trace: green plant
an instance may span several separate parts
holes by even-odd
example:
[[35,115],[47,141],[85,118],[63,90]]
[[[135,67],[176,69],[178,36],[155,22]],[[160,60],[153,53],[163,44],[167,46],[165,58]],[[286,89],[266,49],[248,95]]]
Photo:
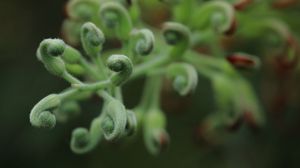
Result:
[[[238,20],[242,26],[238,29],[240,34],[246,38],[258,38],[264,35],[265,43],[270,45],[272,49],[277,48],[276,53],[283,53],[288,57],[279,57],[285,62],[294,62],[296,55],[296,43],[286,25],[275,19],[266,18],[256,22],[251,22],[251,11],[245,14],[241,13],[237,15],[236,10],[242,9],[251,1],[226,1],[166,0],[160,3],[170,5],[171,21],[163,23],[161,34],[159,29],[149,25],[143,21],[140,3],[135,0],[124,1],[120,0],[70,0],[66,8],[69,17],[65,21],[63,25],[63,33],[66,40],[75,47],[81,43],[84,54],[75,48],[58,39],[46,39],[41,42],[37,52],[37,57],[51,74],[58,76],[69,82],[71,86],[60,93],[50,94],[35,105],[30,114],[30,121],[33,126],[49,128],[53,128],[57,120],[63,122],[74,116],[78,115],[80,108],[77,101],[90,98],[94,93],[103,99],[103,106],[99,116],[93,119],[89,129],[83,128],[74,129],[71,140],[71,149],[76,153],[85,153],[95,148],[100,141],[120,141],[130,136],[137,137],[136,134],[142,134],[148,151],[153,154],[157,154],[168,145],[170,139],[166,129],[167,120],[160,104],[160,94],[164,77],[171,81],[174,89],[180,96],[186,96],[193,93],[197,86],[199,73],[210,80],[214,92],[216,111],[202,121],[201,134],[207,140],[221,140],[221,136],[229,130],[237,128],[242,120],[254,128],[262,127],[264,120],[264,115],[251,85],[242,73],[257,70],[261,64],[259,58],[243,52],[235,52],[229,55],[219,42],[220,38],[231,35],[235,32]],[[127,109],[123,102],[122,84],[140,77],[145,77],[145,84],[140,103],[134,109]],[[208,46],[209,53],[205,54],[196,50],[203,46]],[[263,2],[262,7],[268,6],[270,2]],[[121,47],[114,47],[114,43],[121,43]],[[258,6],[256,10],[262,10]],[[108,47],[103,44],[109,43]]]

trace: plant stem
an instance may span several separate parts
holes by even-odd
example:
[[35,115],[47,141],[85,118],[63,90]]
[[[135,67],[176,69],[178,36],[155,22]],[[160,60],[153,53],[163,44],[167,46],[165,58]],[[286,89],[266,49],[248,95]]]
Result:
[[91,67],[93,66],[83,57],[80,57],[79,63],[80,61],[80,63],[90,76],[96,80],[99,80],[103,78],[100,76],[99,75],[95,69]]
[[131,79],[134,79],[146,73],[147,71],[162,65],[167,63],[170,59],[169,60],[169,56],[163,56],[161,57],[157,57],[151,60],[146,62],[146,63],[141,64],[135,67],[131,76]]
[[159,107],[160,98],[161,82],[161,75],[155,75],[151,76],[148,76],[145,82],[144,89],[141,100],[140,105],[141,108],[147,110],[151,108],[154,108]]
[[63,73],[62,77],[67,81],[72,84],[82,84],[82,82],[75,77],[71,75],[71,74],[66,71],[66,72]]

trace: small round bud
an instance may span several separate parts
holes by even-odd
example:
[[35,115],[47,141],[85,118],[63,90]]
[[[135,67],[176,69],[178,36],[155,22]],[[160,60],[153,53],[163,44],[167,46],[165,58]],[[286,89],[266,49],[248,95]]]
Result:
[[101,126],[103,130],[103,132],[105,132],[107,134],[111,134],[114,130],[114,123],[111,117],[107,116],[103,119],[103,120],[101,124]]
[[103,43],[105,42],[104,34],[102,32],[96,25],[90,22],[88,22],[84,24],[81,29],[81,40],[83,47],[85,51],[89,56],[94,57],[98,56],[98,53],[101,51]]
[[65,44],[62,40],[58,39],[44,39],[40,44],[38,49],[38,53],[40,57],[38,58],[43,59],[45,57],[56,57],[60,56],[64,53],[66,45]]
[[99,1],[91,0],[71,0],[67,3],[66,10],[66,11],[70,18],[77,20],[86,21],[90,21],[96,14],[99,8]]
[[41,42],[39,47],[37,51],[37,57],[38,57],[40,61],[42,61],[45,66],[46,69],[52,74],[58,76],[62,76],[62,75],[66,70],[65,64],[61,57],[64,53],[66,46],[64,42],[62,40],[58,39],[46,39]]
[[105,26],[110,29],[113,29],[116,36],[122,40],[128,40],[130,32],[131,32],[132,28],[132,22],[129,14],[125,7],[120,4],[121,3],[113,2],[105,2],[101,4],[100,11],[100,17],[103,24]]
[[184,96],[192,92],[196,89],[198,81],[198,75],[196,70],[192,65],[185,63],[173,63],[167,67],[167,77],[173,80],[173,86],[176,91],[181,95]]
[[64,52],[65,48],[65,44],[62,40],[58,39],[54,39],[50,41],[46,41],[46,43],[48,42],[50,43],[48,47],[47,48],[47,52],[50,54],[48,55],[55,56],[61,56]]
[[78,128],[74,130],[72,134],[72,136],[74,140],[76,139],[76,142],[75,140],[74,142],[74,146],[81,147],[82,147],[86,146],[89,142],[89,134],[87,129],[83,128]]
[[142,56],[149,55],[152,51],[154,47],[154,43],[155,41],[154,37],[153,32],[147,29],[142,29],[140,30],[134,30],[131,32],[131,36],[134,42],[134,45],[133,52],[137,54]]
[[72,151],[77,154],[83,154],[89,152],[94,149],[101,140],[103,135],[102,134],[101,127],[100,129],[101,119],[99,118],[95,118],[92,122],[90,127],[90,131],[85,128],[76,128],[72,133],[71,141],[70,146]]
[[127,115],[126,110],[124,106],[120,101],[113,99],[108,101],[103,112],[104,117],[101,124],[101,128],[103,132],[105,139],[109,141],[114,141],[119,139],[124,136],[127,119]]
[[55,127],[56,123],[56,119],[54,115],[50,112],[49,111],[45,111],[43,112],[39,115],[39,119],[41,124],[40,127],[48,128],[52,129],[51,128]]
[[182,43],[184,41],[188,41],[189,43],[190,37],[190,33],[189,29],[185,26],[181,24],[173,22],[168,22],[163,25],[163,34],[165,39],[168,44],[173,45],[177,45],[178,43]]
[[116,73],[111,76],[111,80],[113,84],[117,86],[122,84],[123,83],[129,78],[131,74],[133,69],[133,65],[131,61],[127,56],[123,55],[113,55],[108,58],[107,63],[108,68]]
[[30,121],[33,126],[48,128],[52,128],[55,126],[56,122],[56,120],[55,115],[54,115],[49,111],[48,110],[56,108],[61,104],[61,100],[58,94],[51,94],[49,95],[38,102],[33,108],[30,113]]

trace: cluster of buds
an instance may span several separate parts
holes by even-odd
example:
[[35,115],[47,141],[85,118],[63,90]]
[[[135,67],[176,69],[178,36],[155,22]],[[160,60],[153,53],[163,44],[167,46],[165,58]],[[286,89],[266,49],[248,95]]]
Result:
[[[161,29],[154,28],[143,21],[142,16],[141,2],[134,0],[70,0],[65,7],[68,17],[63,24],[63,36],[66,42],[60,39],[46,39],[41,42],[37,52],[37,57],[50,73],[64,79],[70,83],[70,87],[61,92],[48,95],[35,105],[30,114],[30,121],[33,126],[47,128],[54,128],[57,121],[64,122],[80,114],[81,109],[78,102],[88,99],[93,95],[101,97],[103,106],[98,116],[91,121],[90,128],[75,128],[72,134],[70,145],[72,151],[79,154],[87,153],[92,150],[102,141],[109,141],[120,142],[127,138],[132,140],[142,135],[147,150],[152,154],[158,154],[166,148],[170,142],[170,137],[166,128],[167,124],[167,119],[161,107],[161,99],[162,83],[164,78],[172,82],[173,89],[181,96],[186,96],[194,93],[198,85],[198,76],[202,75],[211,81],[215,103],[215,111],[201,122],[199,132],[202,138],[211,139],[229,130],[237,129],[243,122],[254,128],[260,128],[264,122],[264,116],[261,108],[252,86],[241,72],[245,70],[254,70],[259,68],[261,64],[258,57],[242,52],[237,52],[228,55],[222,46],[218,44],[221,37],[233,35],[239,26],[238,21],[237,10],[242,11],[253,1],[247,0],[242,0],[232,3],[225,1],[217,1],[199,2],[195,0],[187,0],[177,1],[167,0],[156,3],[160,5],[169,4],[172,9],[170,13],[172,21],[164,22]],[[145,80],[144,88],[140,101],[134,108],[128,109],[123,100],[122,87],[127,81],[134,80],[143,76]],[[286,30],[266,22],[250,25],[257,29],[256,33],[244,34],[253,37],[265,30],[267,25],[283,38],[287,37]],[[208,46],[211,54],[204,54],[194,49],[200,46]],[[294,48],[296,43],[289,41],[288,48]],[[77,48],[81,48],[85,52],[81,53]],[[240,31],[250,31],[245,29]]]

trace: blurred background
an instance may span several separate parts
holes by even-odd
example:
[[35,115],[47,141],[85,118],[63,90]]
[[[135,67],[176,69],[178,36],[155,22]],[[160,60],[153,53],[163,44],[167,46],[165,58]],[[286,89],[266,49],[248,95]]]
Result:
[[[300,127],[299,74],[291,80],[289,85],[285,86],[292,93],[292,97],[279,99],[274,109],[270,108],[269,99],[279,87],[276,85],[282,80],[272,76],[260,75],[251,78],[258,92],[263,103],[266,108],[267,124],[262,130],[255,131],[243,126],[221,145],[216,146],[198,142],[195,133],[195,127],[199,124],[200,118],[206,115],[212,110],[213,102],[209,82],[204,79],[200,78],[201,87],[197,89],[196,94],[187,98],[175,98],[175,102],[181,103],[181,112],[167,113],[168,121],[168,129],[170,133],[171,143],[169,150],[159,156],[151,156],[146,150],[141,140],[123,145],[117,144],[102,144],[94,151],[85,155],[74,155],[69,148],[69,142],[72,129],[78,126],[88,126],[90,121],[97,113],[101,106],[96,99],[89,102],[83,102],[84,113],[79,120],[75,120],[67,124],[58,124],[56,128],[51,131],[32,127],[29,122],[29,113],[34,104],[50,93],[58,92],[67,87],[67,83],[62,80],[51,75],[46,71],[41,63],[37,61],[35,52],[41,39],[52,37],[60,37],[61,24],[64,18],[64,5],[67,1],[59,0],[28,0],[24,1],[16,0],[1,0],[0,5],[0,14],[1,18],[0,27],[0,108],[0,167],[41,167],[45,168],[49,167],[93,167],[160,167],[187,168],[206,167],[239,168],[295,168],[300,167]],[[287,15],[283,17],[298,36],[300,32],[299,14],[299,4]],[[125,94],[131,94],[131,100],[127,100],[130,108],[137,100],[140,88],[132,90],[132,85],[139,86],[135,83],[130,83],[125,86]],[[274,116],[272,111],[277,111]]]

